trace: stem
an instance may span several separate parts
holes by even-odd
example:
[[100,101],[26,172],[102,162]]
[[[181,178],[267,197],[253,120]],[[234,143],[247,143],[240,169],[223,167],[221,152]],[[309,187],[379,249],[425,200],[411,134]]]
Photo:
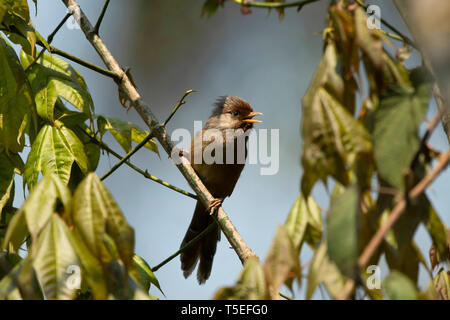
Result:
[[111,0],[106,0],[103,6],[102,10],[96,23],[94,28],[94,32],[97,34],[99,33],[99,29],[102,22],[108,6],[110,1]]
[[189,248],[193,245],[200,240],[215,227],[215,223],[216,222],[212,223],[205,229],[199,234],[190,241],[184,246],[170,256],[159,264],[152,268],[151,267],[152,272],[155,272],[163,266],[172,260],[180,254]]
[[269,8],[278,8],[297,7],[302,6],[306,4],[318,1],[320,0],[303,0],[285,3],[283,2],[257,2],[253,1],[237,0],[232,0],[236,3],[246,7],[250,7]]
[[[125,164],[134,170],[142,175],[146,178],[156,182],[168,188],[184,195],[190,197],[194,199],[199,199],[196,195],[186,191],[182,189],[172,185],[152,175],[146,170],[145,171],[139,168],[128,161],[126,161]],[[90,138],[92,142],[97,144],[101,148],[114,156],[119,159],[123,159],[120,155],[103,142],[98,140],[96,137],[92,136],[82,128],[82,132],[86,134]]]
[[[71,15],[71,13],[67,13],[58,25],[54,30],[47,38],[47,43],[49,44],[52,42],[55,35],[64,24]],[[36,58],[34,58],[32,62],[25,68],[24,67],[24,72],[27,72],[32,65],[36,63],[36,62],[43,54],[46,50],[46,47],[44,46]]]
[[[129,78],[99,36],[92,32],[93,28],[90,22],[75,0],[62,0],[66,7],[71,7],[75,6],[80,11],[80,26],[86,37],[97,52],[109,70],[120,77],[121,81],[117,82],[125,97],[130,101],[132,105],[150,129],[161,144],[170,157],[175,146],[164,128],[160,124],[148,105],[144,102]],[[243,264],[250,256],[256,256],[250,248],[246,244],[222,208],[219,208],[213,216],[218,221],[219,225]],[[202,204],[207,208],[215,198],[211,194],[197,175],[186,157],[181,157],[180,162],[175,164],[177,167],[198,196]]]
[[[398,38],[393,36],[392,34],[386,33],[386,35],[390,36],[390,37],[398,40],[402,40],[407,44],[415,48],[416,49],[418,49],[417,45],[408,37],[400,32],[399,30],[385,20],[380,17],[377,17],[383,24],[398,35],[401,39]],[[360,0],[355,0],[356,3],[367,11],[368,6],[367,6]]]
[[[105,179],[111,174],[115,171],[134,154],[145,145],[148,141],[152,139],[154,135],[151,131],[138,145],[129,152],[115,165],[105,174],[102,176],[100,180],[104,180]],[[166,125],[170,120],[179,108],[179,107],[185,103],[184,99],[188,95],[193,92],[195,91],[193,90],[189,90],[184,93],[184,94],[180,100],[179,100],[174,109],[167,119],[164,122],[162,126],[166,126]]]
[[[446,167],[450,161],[450,151],[448,151],[439,157],[439,161],[431,173],[426,176],[408,193],[407,197],[405,197],[400,201],[397,204],[391,212],[388,219],[384,225],[380,227],[362,253],[358,260],[358,265],[359,269],[365,268],[370,259],[382,242],[385,236],[399,218],[404,212],[407,202],[413,200],[425,191],[425,190],[431,183]],[[349,279],[346,283],[342,292],[338,299],[346,300],[353,290],[355,283],[353,279]]]

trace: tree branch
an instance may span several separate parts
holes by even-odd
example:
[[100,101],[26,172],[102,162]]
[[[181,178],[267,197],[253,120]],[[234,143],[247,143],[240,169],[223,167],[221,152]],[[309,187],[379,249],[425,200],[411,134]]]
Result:
[[[403,214],[406,207],[407,201],[412,201],[425,191],[425,190],[431,183],[446,167],[450,161],[450,151],[447,151],[439,157],[439,162],[428,175],[423,178],[402,200],[398,202],[391,212],[388,219],[384,225],[380,227],[362,253],[358,260],[358,266],[361,271],[364,267],[365,268],[370,259],[382,242],[387,233],[402,214]],[[339,298],[343,300],[347,299],[353,290],[355,283],[353,279],[349,279],[346,283],[342,292]]]
[[[154,137],[154,136],[153,132],[150,132],[138,145],[129,152],[105,174],[100,178],[100,180],[104,180],[105,179],[115,171],[126,161],[139,150],[150,140]],[[189,90],[184,93],[184,94],[180,100],[179,100],[174,109],[163,124],[162,125],[162,126],[166,126],[166,125],[170,120],[179,108],[181,105],[185,104],[185,100],[186,96],[195,91],[193,90]]]
[[[168,155],[171,155],[174,145],[163,126],[158,121],[147,104],[143,100],[132,83],[99,36],[92,32],[93,27],[88,19],[75,0],[62,0],[67,7],[76,7],[80,14],[79,24],[82,30],[88,40],[97,52],[109,70],[119,76],[121,80],[118,84],[120,88],[149,128],[150,132],[154,132],[155,136],[164,148]],[[237,254],[243,264],[250,256],[256,256],[250,248],[246,244],[222,208],[219,208],[213,216],[217,221],[223,232]],[[185,157],[181,157],[180,163],[176,164],[177,167],[198,196],[200,201],[205,207],[209,207],[214,198],[204,185],[191,166],[190,162]]]
[[103,6],[102,10],[96,23],[94,28],[94,32],[97,34],[99,33],[99,29],[102,22],[108,6],[110,1],[111,0],[106,0]]
[[236,3],[243,6],[248,7],[271,8],[280,8],[297,7],[301,7],[306,4],[319,1],[320,0],[303,0],[290,2],[284,3],[286,2],[258,2],[254,1],[238,0],[232,0]]
[[[179,188],[168,183],[155,176],[151,175],[147,170],[144,171],[133,164],[129,161],[125,161],[125,164],[148,179],[149,179],[162,185],[179,193],[197,200],[198,198],[196,195]],[[81,127],[82,132],[86,134],[90,138],[92,142],[96,144],[101,148],[114,156],[120,160],[122,157],[116,152],[103,142],[99,140],[95,137],[91,135],[82,128]]]

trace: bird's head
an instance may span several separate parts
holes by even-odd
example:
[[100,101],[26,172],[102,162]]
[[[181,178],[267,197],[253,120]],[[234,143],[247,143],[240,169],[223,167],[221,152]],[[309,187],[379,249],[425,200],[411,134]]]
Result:
[[248,102],[236,96],[221,96],[216,102],[211,116],[208,120],[205,127],[207,129],[212,129],[212,128],[221,130],[232,129],[241,129],[246,131],[252,128],[254,123],[261,123],[262,121],[252,119],[256,116],[263,114],[259,112],[254,112],[252,108]]

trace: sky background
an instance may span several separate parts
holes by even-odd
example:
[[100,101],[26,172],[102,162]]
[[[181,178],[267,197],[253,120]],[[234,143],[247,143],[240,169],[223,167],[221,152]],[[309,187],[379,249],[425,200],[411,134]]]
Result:
[[[308,4],[298,14],[295,8],[287,9],[284,20],[280,22],[276,13],[256,8],[247,16],[243,16],[238,5],[228,2],[211,18],[200,18],[203,0],[137,0],[127,1],[113,0],[110,4],[99,34],[121,66],[130,68],[139,92],[160,120],[165,119],[184,92],[189,89],[199,90],[187,98],[187,102],[171,121],[168,127],[169,133],[178,128],[186,128],[192,132],[194,120],[206,121],[210,114],[212,104],[218,96],[227,94],[242,97],[252,105],[255,111],[263,112],[261,128],[280,130],[280,171],[274,176],[260,176],[260,165],[247,165],[231,197],[224,202],[224,209],[250,248],[264,260],[276,231],[276,226],[284,223],[291,207],[298,195],[302,170],[300,165],[301,147],[300,127],[301,115],[301,100],[321,58],[322,42],[321,33],[325,24],[326,1]],[[178,249],[194,211],[195,201],[144,178],[125,165],[104,181],[136,233],[136,253],[142,256],[151,266],[155,266]],[[211,276],[205,285],[199,286],[194,275],[187,279],[183,278],[178,257],[155,273],[165,293],[165,297],[152,286],[150,293],[162,299],[210,299],[220,286],[234,285],[242,266],[238,258],[223,235],[217,251]],[[96,113],[125,119],[147,128],[133,109],[127,113],[119,104],[116,85],[113,81],[81,66],[71,63],[84,76],[94,101]],[[189,191],[189,187],[180,173],[160,147],[161,158],[144,149],[132,157],[133,163],[165,181]],[[51,45],[103,67],[103,64],[80,30],[69,28],[67,24],[58,33]],[[55,28],[67,11],[59,0],[40,0],[36,17],[33,3],[29,0],[32,20],[37,30],[45,37]],[[448,168],[432,185],[427,193],[444,222],[450,224],[448,192],[450,188],[450,173]],[[382,17],[407,34],[406,28],[391,1],[371,1],[380,6]],[[91,22],[95,22],[103,4],[100,0],[78,0]],[[437,149],[448,149],[448,142],[440,124],[431,137],[430,142]],[[431,240],[422,225],[416,233],[416,241],[427,258]],[[328,208],[328,197],[323,185],[313,189],[313,195],[323,208]],[[118,161],[104,154],[96,172],[100,176]],[[108,133],[103,140],[119,153],[125,154]],[[301,256],[301,264],[310,260],[312,252],[304,246]],[[414,54],[407,62],[408,68],[420,64],[420,56]],[[305,284],[293,292],[294,298],[304,298]],[[430,278],[421,271],[420,283],[423,288]],[[21,206],[23,197],[18,187],[15,206]],[[432,118],[436,111],[436,105],[432,102],[427,117]],[[382,267],[382,277],[386,276],[386,268]],[[321,299],[318,290],[313,298]],[[282,292],[291,294],[285,287]],[[18,186],[23,182],[18,178]]]

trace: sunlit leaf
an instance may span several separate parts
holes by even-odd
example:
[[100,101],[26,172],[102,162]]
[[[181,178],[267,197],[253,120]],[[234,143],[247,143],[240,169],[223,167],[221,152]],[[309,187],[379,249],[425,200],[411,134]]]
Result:
[[[27,73],[34,95],[37,111],[40,117],[53,123],[55,105],[59,97],[64,99],[91,118],[94,107],[92,99],[88,91],[84,80],[78,72],[69,64],[63,60],[58,58],[54,55],[44,53]],[[34,59],[22,51],[21,56],[22,66],[27,67]]]
[[261,265],[257,257],[251,257],[245,261],[244,267],[240,274],[236,285],[231,287],[224,287],[219,289],[214,295],[214,299],[219,300],[239,300],[243,299],[250,300],[255,300],[268,299],[269,295],[267,290],[263,267]]
[[36,240],[39,233],[49,220],[51,216],[57,209],[58,200],[62,203],[65,208],[69,209],[70,196],[70,192],[64,184],[56,175],[48,174],[38,183],[27,198],[21,210],[25,211],[25,215],[28,229],[34,240]]
[[27,159],[24,172],[24,181],[31,190],[37,182],[40,172],[44,175],[48,173],[55,173],[66,185],[71,177],[72,165],[77,164],[83,174],[86,174],[88,170],[88,160],[82,143],[72,130],[66,127],[62,126],[60,128],[48,125],[44,125],[41,129],[33,144]]
[[56,214],[52,214],[52,217],[43,230],[40,235],[33,250],[33,265],[43,289],[47,299],[70,299],[75,296],[77,288],[72,288],[69,284],[69,267],[74,266],[79,267],[80,263],[69,239],[68,233],[70,232],[63,220]]
[[320,179],[325,182],[330,175],[343,185],[348,185],[349,179],[347,168],[353,165],[356,155],[360,152],[369,152],[371,148],[370,137],[363,125],[350,114],[341,103],[344,92],[344,83],[335,70],[337,66],[337,55],[335,47],[329,43],[326,48],[321,62],[311,83],[302,101],[303,108],[302,121],[302,134],[304,141],[302,160],[303,173],[302,180],[302,191],[304,195],[308,195],[316,181]]
[[86,242],[91,251],[97,258],[106,263],[111,259],[110,254],[108,254],[104,244],[104,234],[107,233],[113,240],[116,246],[121,259],[126,266],[131,263],[134,253],[134,231],[128,224],[123,216],[121,211],[114,199],[95,174],[91,173],[81,182],[76,191],[73,198],[73,218],[74,226]]
[[299,253],[296,249],[286,229],[282,226],[278,226],[277,232],[267,255],[264,268],[266,280],[274,294],[278,294],[279,288],[290,278],[297,278],[297,280],[300,284],[301,278],[301,270],[299,260]]
[[154,285],[164,294],[160,287],[159,281],[158,280],[152,271],[150,267],[144,259],[138,255],[134,254],[133,259],[134,264],[137,268],[139,277],[138,276],[139,282],[146,291],[150,290],[150,285],[153,284]]
[[32,122],[32,113],[34,108],[34,104],[30,87],[23,70],[13,49],[6,42],[0,35],[0,68],[2,75],[0,78],[0,147],[16,153],[21,152],[24,146],[24,136]]
[[[136,125],[130,122],[126,121],[116,118],[103,115],[99,115],[97,118],[97,124],[99,132],[103,136],[107,129],[126,152],[129,152],[132,147],[132,141],[139,143],[148,135],[148,132],[140,128]],[[144,145],[143,146],[159,155],[158,148],[153,138]]]
[[320,208],[312,196],[308,196],[307,201],[301,192],[293,205],[284,226],[298,252],[299,252],[304,241],[313,247],[321,240],[322,234],[322,218]]
[[309,268],[306,295],[306,299],[311,299],[316,288],[322,283],[323,283],[332,297],[336,298],[341,294],[347,279],[342,275],[337,267],[327,256],[327,247],[325,242],[322,242],[320,246],[316,250],[313,259]]

